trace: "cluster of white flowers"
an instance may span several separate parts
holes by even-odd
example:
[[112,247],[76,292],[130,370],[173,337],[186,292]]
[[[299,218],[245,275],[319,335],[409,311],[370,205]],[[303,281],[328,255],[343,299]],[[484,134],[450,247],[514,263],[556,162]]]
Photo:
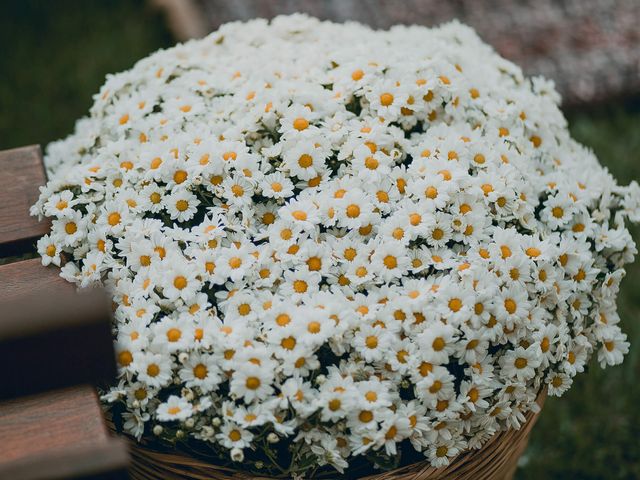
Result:
[[129,71],[110,77],[95,99],[90,117],[78,122],[75,135],[49,146],[47,164],[52,176],[33,211],[52,219],[52,232],[38,243],[45,264],[62,265],[63,277],[80,285],[105,284],[113,294],[120,382],[103,396],[123,417],[125,430],[138,437],[151,434],[166,440],[200,440],[237,461],[267,453],[274,463],[286,455],[298,471],[329,464],[341,470],[360,454],[376,461],[400,456],[400,446],[421,451],[434,466],[444,466],[463,449],[479,447],[497,431],[520,426],[543,387],[552,395],[563,394],[594,353],[602,366],[620,363],[629,346],[619,327],[615,301],[625,265],[637,252],[624,220],[640,221],[640,187],[619,187],[593,154],[570,138],[553,86],[541,78],[526,79],[518,68],[500,57],[468,28],[455,22],[436,29],[402,26],[379,32],[355,23],[338,25],[298,15],[226,25],[206,38],[151,55]]

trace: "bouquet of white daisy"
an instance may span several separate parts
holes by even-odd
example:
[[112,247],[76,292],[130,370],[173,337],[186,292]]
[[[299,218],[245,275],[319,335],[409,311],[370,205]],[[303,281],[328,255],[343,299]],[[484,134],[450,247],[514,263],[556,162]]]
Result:
[[46,161],[51,177],[32,212],[52,219],[52,231],[37,244],[45,264],[60,265],[62,277],[82,287],[104,284],[113,295],[119,382],[103,392],[116,421],[130,436],[167,445],[187,445],[220,463],[263,474],[335,472],[366,463],[388,468],[418,455],[436,467],[445,466],[463,450],[479,448],[498,431],[519,428],[542,390],[561,396],[593,354],[603,367],[620,363],[629,345],[619,327],[615,301],[625,266],[637,252],[624,221],[640,221],[640,186],[619,187],[592,152],[571,139],[552,84],[540,78],[526,79],[519,68],[499,56],[468,28],[455,22],[436,29],[402,26],[379,32],[355,23],[339,25],[298,15],[226,25],[206,38],[152,54],[126,72],[108,77],[89,114],[69,138],[49,145]]

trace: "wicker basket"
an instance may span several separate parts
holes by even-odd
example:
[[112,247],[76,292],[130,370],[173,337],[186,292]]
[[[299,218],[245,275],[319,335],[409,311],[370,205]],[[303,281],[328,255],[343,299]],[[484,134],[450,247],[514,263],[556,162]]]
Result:
[[[445,468],[434,468],[427,462],[420,462],[389,471],[359,478],[363,480],[510,480],[517,467],[517,462],[527,446],[530,433],[539,415],[529,412],[526,416],[527,422],[518,430],[507,430],[494,435],[481,449],[465,451],[458,456]],[[247,480],[271,480],[275,477],[260,477],[227,467],[218,466],[180,452],[169,452],[155,448],[153,443],[140,443],[130,440],[131,463],[129,471],[131,480],[220,480],[224,479]],[[542,408],[547,392],[542,391],[535,402]]]

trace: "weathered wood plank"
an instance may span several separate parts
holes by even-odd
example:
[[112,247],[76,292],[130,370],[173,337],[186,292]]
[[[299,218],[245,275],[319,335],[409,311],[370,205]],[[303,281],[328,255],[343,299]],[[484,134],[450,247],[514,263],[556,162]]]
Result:
[[0,200],[0,245],[6,244],[40,236],[46,234],[49,230],[49,223],[45,221],[39,222],[36,217],[31,217],[29,213],[30,206],[34,204],[39,195],[39,187],[46,183],[46,175],[42,161],[41,148],[37,145],[2,151],[0,151]]
[[2,444],[0,451],[0,478],[14,479],[115,478],[116,474],[121,475],[128,459],[124,445],[110,437],[101,416],[101,411],[96,394],[90,386],[80,386],[0,403],[0,437]]
[[0,365],[12,366],[3,370],[0,386],[0,400],[83,383],[97,384],[115,381],[116,366],[112,343],[111,324],[111,312],[108,300],[102,292],[94,291],[79,294],[73,291],[45,291],[39,288],[30,293],[11,301],[4,301],[0,295]]
[[18,480],[125,480],[129,477],[127,473],[128,459],[126,443],[115,439],[98,444],[86,446],[82,445],[52,452],[46,452],[30,457],[0,465],[0,478]]
[[59,275],[60,269],[54,266],[44,267],[41,262],[40,257],[2,265],[0,265],[0,302],[7,302],[19,299],[33,292],[47,293],[50,292],[59,292],[63,293],[73,291],[73,285],[63,279]]
[[[60,278],[58,268],[42,266],[40,258],[0,265],[0,365],[4,366],[0,390],[0,415],[0,479],[25,480],[82,479],[125,479],[128,456],[125,443],[111,438],[102,418],[102,411],[96,393],[89,383],[112,382],[115,378],[116,370],[111,333],[111,313],[106,296],[99,291],[76,293],[72,285]],[[34,146],[0,152],[0,246],[4,255],[13,248],[30,248],[31,240],[48,232],[49,224],[30,217],[29,208],[37,199],[39,186],[45,183],[46,178],[39,147]],[[54,388],[59,390],[22,397]]]

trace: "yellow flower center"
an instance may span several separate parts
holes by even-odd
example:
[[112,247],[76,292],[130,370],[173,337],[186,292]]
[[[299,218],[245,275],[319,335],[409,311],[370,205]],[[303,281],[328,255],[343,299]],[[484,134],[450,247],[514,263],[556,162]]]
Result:
[[302,280],[296,280],[293,282],[293,286],[296,293],[304,293],[307,291],[308,287],[308,283]]
[[75,234],[77,230],[77,226],[75,222],[69,222],[65,224],[65,232],[69,235]]
[[294,337],[290,336],[285,338],[281,340],[281,347],[287,350],[293,350],[295,347],[297,343],[296,339]]
[[359,69],[356,70],[351,73],[351,77],[354,81],[358,81],[363,78],[364,74],[363,70]]
[[197,378],[201,380],[205,378],[206,378],[207,374],[208,374],[208,370],[206,366],[202,364],[197,364],[193,369],[193,375]]
[[360,214],[360,208],[358,205],[352,204],[346,208],[346,213],[349,218],[357,218]]
[[291,319],[289,315],[284,313],[280,314],[276,317],[276,322],[279,326],[283,327],[290,323]]
[[556,218],[562,218],[564,214],[564,210],[561,207],[557,206],[552,209],[552,215]]
[[319,333],[321,330],[321,325],[320,323],[316,321],[313,321],[309,323],[307,329],[310,333],[315,334]]
[[311,257],[306,261],[309,270],[312,271],[318,271],[320,270],[322,266],[322,262],[320,258],[318,257]]
[[174,174],[173,178],[176,183],[179,184],[183,183],[186,180],[188,175],[186,171],[182,170],[177,170]]
[[294,120],[293,125],[293,126],[296,130],[301,131],[305,130],[309,126],[309,122],[305,118],[299,117]]
[[538,248],[532,247],[530,247],[526,249],[526,254],[531,257],[534,258],[538,257],[541,253],[541,252]]
[[178,276],[174,278],[174,280],[173,284],[176,289],[180,290],[184,289],[187,285],[188,283],[186,277],[182,276]]
[[259,388],[261,384],[261,383],[260,379],[256,377],[248,377],[245,382],[246,388],[247,388],[251,390],[255,390]]
[[461,309],[462,305],[462,301],[458,298],[452,298],[448,303],[448,305],[451,311],[456,312],[457,312]]
[[526,367],[528,364],[528,362],[526,358],[518,357],[514,362],[514,366],[518,369],[522,369]]
[[307,219],[307,213],[301,210],[295,210],[297,211],[293,211],[292,214],[293,218],[300,221],[306,221]]
[[133,357],[131,352],[126,350],[122,351],[118,354],[118,362],[121,366],[125,367],[129,365],[133,362]]
[[359,413],[359,417],[360,422],[364,423],[368,423],[372,421],[373,419],[373,415],[372,411],[364,410]]
[[448,451],[448,447],[444,446],[438,446],[436,450],[436,456],[440,458],[444,457],[447,455]]
[[386,257],[385,255],[383,262],[386,268],[391,269],[393,269],[397,267],[397,260],[395,256],[391,255],[387,255]]
[[308,154],[304,154],[299,157],[298,162],[299,166],[303,168],[309,168],[313,163],[313,158]]
[[377,159],[371,156],[370,156],[365,159],[365,167],[371,170],[376,170],[379,165],[379,163]]
[[504,306],[506,310],[509,314],[513,314],[516,312],[517,306],[516,302],[512,299],[506,299],[504,302]]
[[432,347],[434,351],[441,351],[445,348],[446,344],[446,343],[442,337],[437,337],[433,340],[432,345]]
[[179,329],[175,328],[172,328],[167,331],[166,335],[169,342],[175,342],[179,341],[182,335],[182,333]]
[[394,99],[394,96],[390,93],[384,93],[380,95],[380,101],[381,105],[385,106],[389,106],[393,103]]

